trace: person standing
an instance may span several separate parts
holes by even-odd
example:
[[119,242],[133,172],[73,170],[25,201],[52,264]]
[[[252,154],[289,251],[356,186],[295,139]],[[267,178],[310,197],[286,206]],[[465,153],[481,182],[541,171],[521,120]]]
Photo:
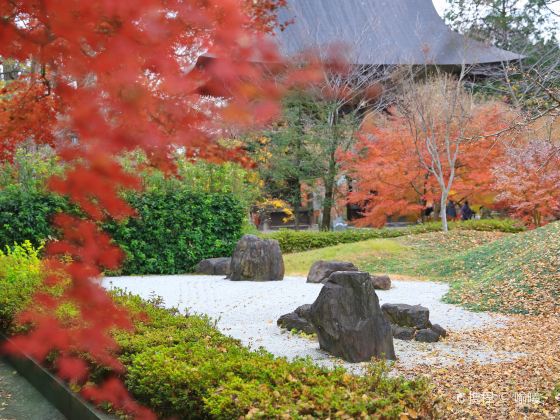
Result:
[[467,202],[466,200],[461,209],[461,216],[463,221],[469,220],[473,218],[474,214],[473,210],[470,208],[468,200]]
[[457,216],[457,211],[455,206],[455,202],[453,200],[449,200],[446,207],[446,211],[447,219],[450,220],[455,220]]

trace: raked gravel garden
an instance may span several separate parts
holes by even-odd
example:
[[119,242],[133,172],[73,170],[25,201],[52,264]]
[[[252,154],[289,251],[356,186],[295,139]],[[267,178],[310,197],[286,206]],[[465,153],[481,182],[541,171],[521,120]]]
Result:
[[[175,275],[171,276],[144,276],[106,277],[103,282],[104,287],[125,289],[144,298],[161,297],[165,306],[177,308],[183,313],[208,315],[217,322],[218,329],[254,349],[262,347],[276,355],[292,359],[298,357],[309,357],[319,364],[328,366],[342,365],[359,374],[367,363],[347,363],[320,350],[316,338],[289,332],[278,327],[275,321],[282,315],[292,311],[298,306],[313,302],[317,297],[323,285],[307,283],[304,277],[287,277],[282,281],[263,282],[243,281],[230,281],[221,276],[193,275]],[[507,316],[480,312],[471,312],[459,306],[445,303],[441,300],[448,290],[448,284],[429,281],[393,280],[391,290],[376,290],[380,303],[402,303],[426,306],[430,311],[430,320],[444,327],[451,334],[484,328],[505,326]],[[519,354],[512,352],[495,352],[481,343],[446,340],[435,343],[424,343],[394,339],[398,365],[410,370],[420,365],[447,366],[459,360],[484,364],[514,359]]]

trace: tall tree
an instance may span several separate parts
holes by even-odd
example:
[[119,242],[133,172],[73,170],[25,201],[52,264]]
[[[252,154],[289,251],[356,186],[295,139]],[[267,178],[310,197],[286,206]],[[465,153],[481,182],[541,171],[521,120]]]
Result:
[[409,107],[404,114],[394,109],[389,117],[383,118],[379,117],[361,131],[360,140],[352,152],[346,155],[346,171],[354,180],[354,190],[349,197],[349,202],[361,205],[364,209],[363,217],[356,222],[361,225],[383,226],[389,217],[411,216],[417,219],[423,218],[423,212],[430,203],[435,215],[440,209],[444,230],[446,222],[445,208],[448,196],[457,201],[469,200],[488,206],[493,202],[492,166],[503,153],[503,145],[490,137],[475,138],[459,137],[488,130],[498,130],[501,126],[497,118],[500,114],[500,107],[495,104],[476,104],[468,111],[469,119],[462,119],[463,128],[459,128],[456,121],[448,121],[449,113],[440,111],[450,104],[433,92],[435,82],[428,82],[427,86],[420,85],[420,94],[424,103],[432,108],[433,114],[422,106],[411,116]]
[[357,150],[351,157],[349,168],[351,174],[357,181],[356,192],[351,195],[351,200],[366,205],[365,216],[372,224],[382,225],[388,216],[415,214],[429,201],[439,201],[443,230],[447,231],[447,216],[445,210],[451,193],[456,198],[472,198],[489,190],[491,159],[501,148],[491,134],[503,128],[501,108],[495,104],[479,104],[471,93],[466,90],[462,80],[449,75],[435,75],[419,81],[412,77],[403,82],[403,89],[391,116],[384,125],[365,132]]
[[285,200],[293,208],[296,230],[299,226],[302,197],[302,187],[304,183],[309,183],[320,176],[318,157],[314,151],[316,140],[308,128],[313,122],[313,116],[318,113],[317,104],[312,101],[301,91],[294,91],[284,99],[282,117],[268,130],[261,132],[249,139],[247,147],[258,165],[260,174],[265,183],[265,191],[267,195]]

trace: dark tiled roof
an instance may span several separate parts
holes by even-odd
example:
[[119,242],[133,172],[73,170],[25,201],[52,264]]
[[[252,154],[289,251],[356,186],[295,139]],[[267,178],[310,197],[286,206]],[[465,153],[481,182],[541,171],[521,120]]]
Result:
[[288,0],[288,6],[281,11],[279,16],[281,21],[294,20],[284,31],[278,31],[275,38],[282,52],[289,56],[311,48],[326,53],[325,46],[336,44],[344,45],[350,59],[356,64],[384,64],[388,65],[407,64],[417,65],[422,64],[455,65],[465,64],[492,63],[515,60],[523,57],[517,54],[469,39],[451,30],[438,14],[431,0]]

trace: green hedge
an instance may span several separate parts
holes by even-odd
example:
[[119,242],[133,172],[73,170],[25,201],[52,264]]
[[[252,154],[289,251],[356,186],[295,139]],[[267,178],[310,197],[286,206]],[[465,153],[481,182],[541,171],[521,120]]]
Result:
[[[245,213],[239,201],[231,194],[226,193],[214,194],[190,191],[185,188],[176,187],[148,191],[141,194],[126,194],[126,199],[137,212],[139,216],[119,223],[112,222],[103,226],[124,251],[127,256],[120,274],[174,274],[188,272],[203,258],[229,256],[241,235]],[[12,186],[0,191],[0,247],[10,246],[28,239],[36,246],[49,238],[56,237],[57,233],[50,224],[52,216],[61,211],[74,211],[65,199],[59,196],[38,191],[23,191]]]
[[[122,378],[130,391],[138,401],[149,407],[161,418],[202,419],[265,418],[376,418],[399,419],[402,413],[409,413],[411,418],[432,417],[436,402],[427,380],[410,380],[388,376],[387,367],[382,363],[372,363],[369,373],[364,376],[355,376],[340,368],[333,370],[317,366],[307,359],[288,361],[283,358],[278,358],[263,350],[251,351],[236,340],[220,333],[211,320],[203,316],[187,316],[156,306],[157,301],[147,302],[138,297],[115,291],[114,298],[135,316],[135,332],[114,332],[121,347],[119,356],[126,370]],[[38,261],[35,254],[27,252],[23,258],[8,256],[0,257],[0,272],[6,272],[17,266],[20,274],[16,276],[0,276],[0,302],[13,302],[0,316],[3,325],[9,325],[16,312],[24,308],[34,290],[40,283],[36,270],[26,273],[25,267],[37,267]],[[94,376],[98,381],[108,372],[99,368]]]
[[137,399],[152,408],[162,418],[197,419],[201,418],[230,419],[247,417],[262,418],[354,418],[369,416],[377,418],[399,418],[401,413],[408,411],[426,415],[430,413],[434,404],[428,383],[423,380],[410,380],[387,376],[387,367],[382,363],[373,363],[370,372],[364,376],[353,376],[341,367],[333,370],[317,366],[308,359],[289,361],[274,356],[264,350],[250,351],[235,340],[220,333],[208,318],[197,316],[184,316],[150,305],[134,296],[120,295],[118,299],[134,312],[148,314],[150,322],[138,323],[135,335],[121,333],[118,337],[122,352],[121,359],[127,368],[125,383]]
[[[282,230],[277,232],[259,235],[264,238],[278,240],[283,253],[292,253],[327,247],[345,243],[352,243],[371,239],[399,237],[409,235],[441,231],[441,223],[432,222],[400,228],[362,229],[351,229],[344,231],[304,231]],[[448,227],[452,229],[486,231],[496,231],[514,233],[524,231],[525,227],[519,222],[509,219],[488,219],[486,220],[473,220],[461,222],[451,222]]]
[[53,229],[50,222],[53,215],[62,211],[68,211],[69,207],[67,201],[60,196],[35,190],[25,190],[15,185],[11,185],[0,191],[0,247],[11,246],[17,243],[22,243],[28,239],[35,247],[48,239],[57,236],[57,232]]
[[174,188],[167,190],[157,190],[136,194],[128,194],[126,199],[137,212],[138,216],[119,223],[111,223],[104,228],[126,253],[126,259],[122,269],[122,274],[173,274],[189,272],[201,260],[206,258],[228,256],[232,253],[236,243],[241,236],[245,213],[239,201],[230,194],[214,194],[193,192],[185,189]]

